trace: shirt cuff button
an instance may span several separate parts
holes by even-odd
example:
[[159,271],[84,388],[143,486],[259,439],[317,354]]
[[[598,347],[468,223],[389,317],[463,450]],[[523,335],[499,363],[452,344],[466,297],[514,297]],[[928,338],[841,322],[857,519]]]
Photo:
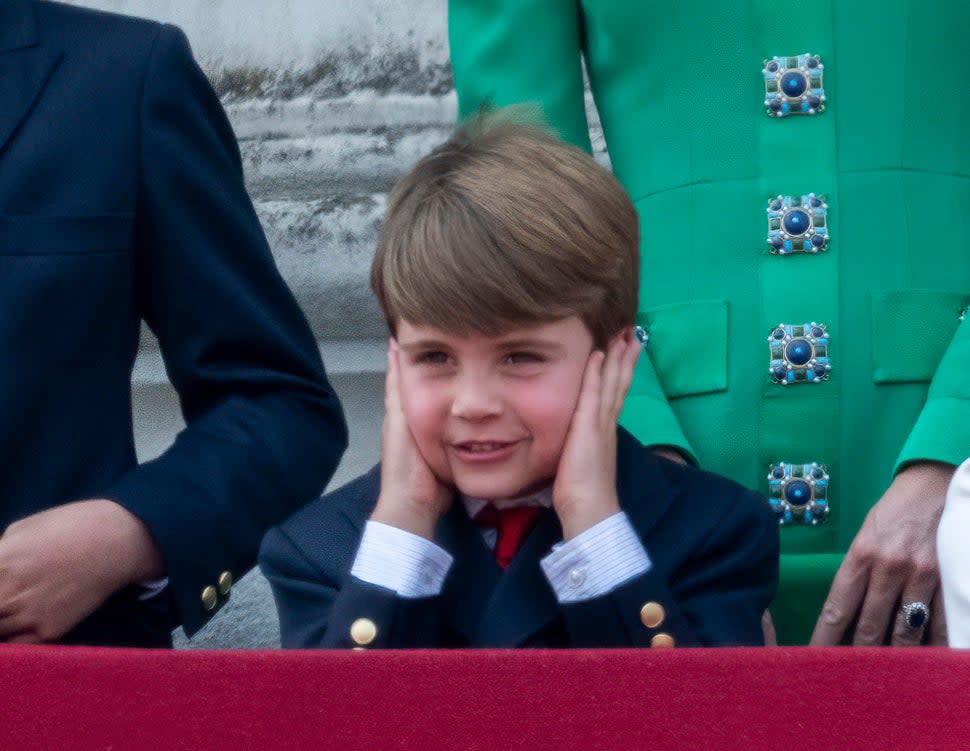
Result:
[[586,572],[584,568],[572,568],[568,573],[568,580],[571,587],[576,588],[580,587],[586,582]]

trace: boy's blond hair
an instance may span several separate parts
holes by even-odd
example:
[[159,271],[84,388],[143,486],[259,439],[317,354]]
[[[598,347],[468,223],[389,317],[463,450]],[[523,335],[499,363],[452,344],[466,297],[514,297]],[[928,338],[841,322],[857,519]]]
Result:
[[562,142],[538,126],[494,117],[480,117],[459,129],[452,138],[419,161],[391,192],[371,271],[371,283],[393,334],[400,319],[462,335],[472,333],[496,335],[513,328],[578,315],[590,329],[596,346],[602,349],[613,335],[635,321],[639,280],[639,224],[634,207],[617,180],[586,153]]

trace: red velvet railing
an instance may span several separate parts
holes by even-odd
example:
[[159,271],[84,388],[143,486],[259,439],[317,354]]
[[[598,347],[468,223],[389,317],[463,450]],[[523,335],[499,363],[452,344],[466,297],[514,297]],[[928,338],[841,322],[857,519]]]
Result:
[[238,751],[245,749],[332,749],[336,751],[553,749],[624,749],[654,751],[664,749],[822,751],[830,749],[927,751],[970,748],[970,653],[938,649],[832,649],[407,652],[158,652],[72,648],[24,648],[0,646],[0,749],[116,749],[194,749]]

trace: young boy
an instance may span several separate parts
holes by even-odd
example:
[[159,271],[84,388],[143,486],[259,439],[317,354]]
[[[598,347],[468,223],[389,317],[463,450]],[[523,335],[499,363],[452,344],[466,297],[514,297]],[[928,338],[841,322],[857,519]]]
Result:
[[778,526],[763,497],[723,478],[659,458],[616,424],[642,344],[633,329],[638,289],[638,220],[632,204],[614,178],[587,155],[532,126],[476,121],[419,162],[392,191],[370,278],[391,329],[381,464],[348,485],[304,508],[265,536],[260,563],[275,592],[284,647],[355,647],[682,646],[762,643],[761,617],[777,586]]

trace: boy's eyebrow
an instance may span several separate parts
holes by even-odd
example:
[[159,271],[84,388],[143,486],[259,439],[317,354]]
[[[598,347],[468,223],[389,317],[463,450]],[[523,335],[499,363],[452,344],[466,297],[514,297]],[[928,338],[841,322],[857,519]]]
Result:
[[563,350],[561,342],[532,338],[519,338],[515,339],[504,340],[499,343],[500,346],[507,349],[519,348],[526,349],[538,349],[553,352],[558,352]]
[[443,349],[447,349],[448,345],[444,342],[439,340],[428,338],[406,343],[398,342],[399,348],[405,351],[434,348]]
[[[563,348],[561,342],[532,338],[517,338],[499,341],[497,346],[506,349],[537,349],[549,352],[562,352]],[[425,338],[406,343],[398,342],[399,348],[406,352],[414,350],[435,349],[448,349],[449,345],[443,341],[431,338]]]

